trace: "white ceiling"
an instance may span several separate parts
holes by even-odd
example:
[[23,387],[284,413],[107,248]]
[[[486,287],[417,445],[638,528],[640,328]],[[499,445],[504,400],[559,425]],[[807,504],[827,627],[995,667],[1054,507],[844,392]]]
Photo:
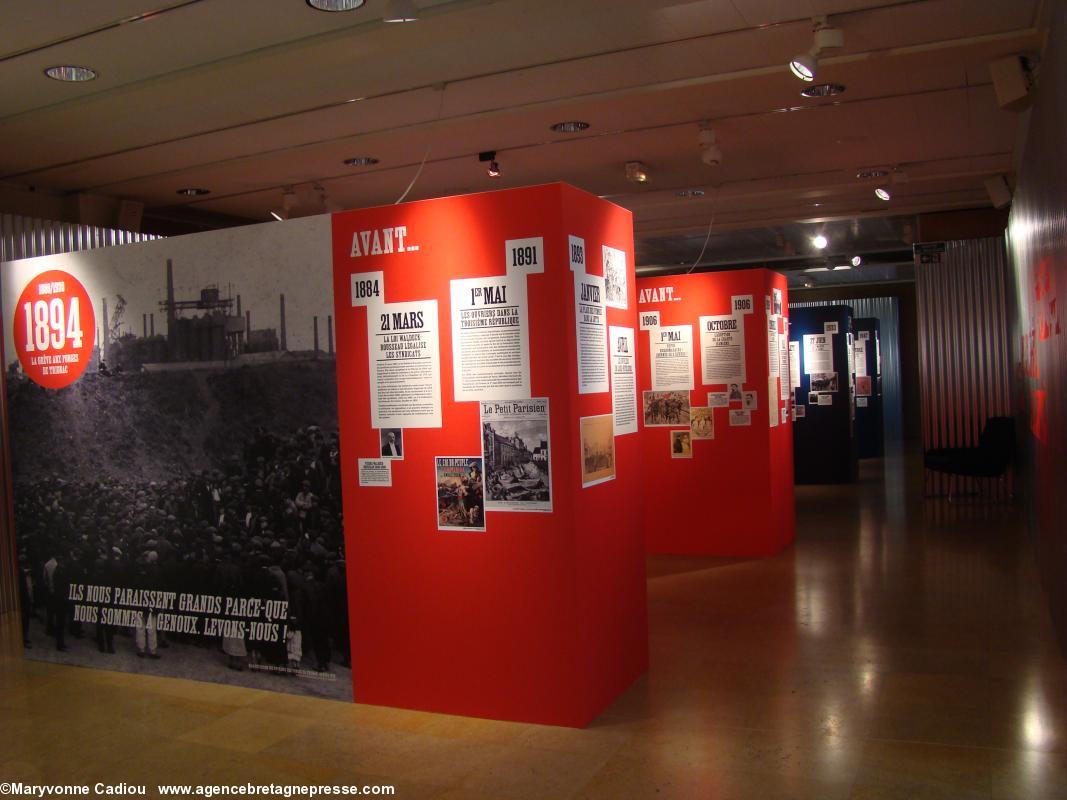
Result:
[[[0,183],[51,192],[116,196],[144,202],[148,211],[178,207],[260,221],[281,204],[282,186],[295,186],[305,214],[323,210],[311,186],[319,183],[342,208],[394,203],[427,159],[408,199],[564,180],[633,209],[639,238],[704,233],[713,217],[715,230],[748,229],[790,222],[989,206],[983,180],[1010,172],[1019,116],[998,108],[987,64],[1000,56],[1039,51],[1040,0],[532,0],[417,0],[423,19],[407,26],[381,23],[385,0],[371,0],[354,12],[331,14],[311,10],[303,0],[111,0],[60,4],[38,0],[5,0],[0,11]],[[814,14],[826,14],[845,35],[845,48],[825,55],[816,82],[841,82],[848,90],[834,99],[807,100],[785,66],[791,55],[811,47]],[[872,182],[856,180],[856,169],[875,166],[902,172],[889,204],[874,199]],[[696,131],[702,118],[713,123],[724,155],[722,166],[709,168],[700,162]],[[41,70],[56,63],[92,66],[100,78],[82,85],[46,80]],[[652,180],[641,187],[626,182],[623,165],[631,159],[647,163]],[[496,149],[504,176],[490,179],[476,154]],[[574,118],[591,123],[583,134],[553,134],[550,124]],[[350,168],[342,160],[361,154],[381,159],[374,167]],[[175,190],[191,185],[211,189],[204,198],[180,198]],[[704,189],[703,198],[678,197],[679,189]]]

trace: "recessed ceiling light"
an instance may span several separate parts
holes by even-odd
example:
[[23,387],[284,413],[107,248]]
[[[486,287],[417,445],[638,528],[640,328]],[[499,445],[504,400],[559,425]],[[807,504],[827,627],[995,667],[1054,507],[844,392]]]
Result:
[[625,175],[627,180],[634,183],[644,183],[649,180],[648,169],[641,161],[630,161],[625,164]]
[[551,126],[552,131],[560,133],[574,133],[586,130],[591,126],[588,122],[580,121],[565,121],[556,123]]
[[887,188],[883,187],[879,187],[874,190],[876,195],[880,200],[887,201],[891,200],[891,194]]
[[676,196],[684,198],[697,198],[705,196],[705,190],[694,189],[692,190],[680,190],[676,192]]
[[97,73],[94,69],[82,66],[62,65],[50,66],[43,71],[45,75],[50,78],[58,81],[69,82],[83,82],[92,80],[97,77]]
[[886,177],[889,174],[887,170],[876,168],[862,168],[856,172],[857,179],[864,180],[869,179]]
[[343,163],[348,166],[367,166],[374,165],[379,163],[379,159],[375,157],[365,156],[361,157],[354,157],[345,159]]
[[210,193],[210,190],[202,187],[185,187],[177,190],[176,193],[185,196],[202,196]]
[[801,90],[800,94],[805,97],[810,98],[817,98],[833,96],[843,93],[846,89],[845,85],[833,83],[822,83],[809,86]]
[[828,240],[823,234],[819,234],[812,238],[811,242],[813,246],[817,249],[825,249],[828,244]]
[[310,7],[317,10],[328,12],[341,12],[354,10],[364,5],[365,0],[305,0],[306,4]]

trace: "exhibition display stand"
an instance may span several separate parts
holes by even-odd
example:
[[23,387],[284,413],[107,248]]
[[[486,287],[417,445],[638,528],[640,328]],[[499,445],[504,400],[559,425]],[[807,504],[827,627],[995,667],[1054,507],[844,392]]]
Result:
[[798,384],[795,389],[796,421],[794,428],[795,475],[797,483],[843,483],[856,481],[858,468],[855,423],[852,311],[848,305],[835,305],[793,309],[790,330],[790,348],[797,361]]
[[856,434],[859,458],[876,458],[884,456],[884,434],[880,340],[880,321],[876,318],[856,318],[852,321],[855,335],[854,352],[856,402]]
[[354,697],[359,702],[494,718],[583,727],[648,668],[642,501],[646,497],[635,381],[637,302],[630,212],[566,185],[552,185],[423,201],[337,214],[332,220],[343,485],[347,527]]
[[779,551],[793,541],[795,530],[788,332],[787,282],[784,276],[764,268],[639,279],[638,284],[640,390],[642,395],[644,474],[644,530],[648,552],[729,556],[767,556]]

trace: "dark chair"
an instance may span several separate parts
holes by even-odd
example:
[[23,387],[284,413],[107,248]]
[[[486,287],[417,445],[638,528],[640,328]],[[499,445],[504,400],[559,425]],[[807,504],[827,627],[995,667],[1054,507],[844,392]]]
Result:
[[927,469],[960,476],[994,478],[1004,475],[1013,461],[1015,446],[1015,425],[1013,417],[990,417],[981,432],[977,447],[941,448],[924,451],[924,465]]

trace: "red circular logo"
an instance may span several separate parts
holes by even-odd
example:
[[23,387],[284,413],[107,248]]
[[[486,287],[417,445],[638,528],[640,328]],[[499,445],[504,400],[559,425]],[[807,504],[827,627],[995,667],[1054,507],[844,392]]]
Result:
[[89,364],[95,339],[95,318],[92,305],[84,286],[69,273],[59,270],[49,270],[34,277],[23,290],[14,313],[13,336],[19,359],[27,376],[39,385],[54,389],[66,387],[79,379]]

